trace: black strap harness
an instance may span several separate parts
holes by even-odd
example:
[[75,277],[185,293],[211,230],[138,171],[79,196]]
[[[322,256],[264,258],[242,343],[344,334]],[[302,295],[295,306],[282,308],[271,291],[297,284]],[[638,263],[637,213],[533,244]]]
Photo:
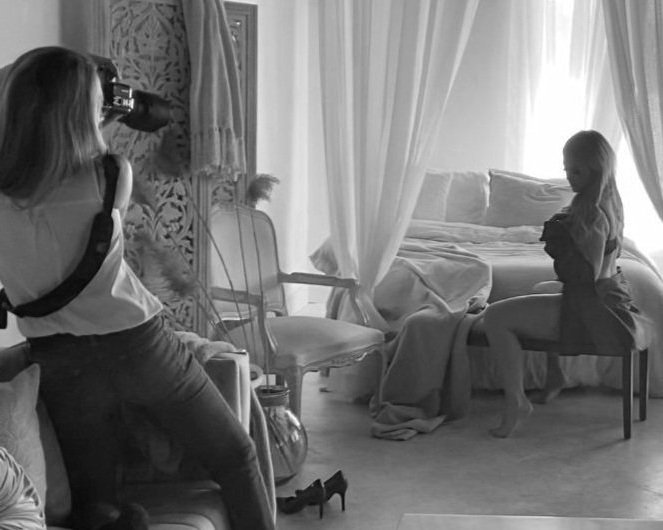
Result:
[[103,204],[103,210],[94,217],[90,235],[84,254],[74,271],[59,285],[51,291],[37,299],[14,307],[9,300],[4,289],[0,290],[0,329],[5,329],[7,325],[7,311],[19,317],[42,317],[50,314],[64,307],[76,297],[89,283],[96,274],[104,261],[110,247],[113,230],[112,212],[119,171],[118,163],[114,156],[106,154],[102,159],[106,183]]

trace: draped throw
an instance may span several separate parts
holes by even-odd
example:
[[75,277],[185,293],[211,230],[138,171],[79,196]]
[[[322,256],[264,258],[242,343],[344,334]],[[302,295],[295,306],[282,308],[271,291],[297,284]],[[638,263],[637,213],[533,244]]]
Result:
[[244,172],[246,167],[243,134],[243,117],[240,87],[231,34],[222,0],[197,0],[182,2],[190,59],[191,78],[190,91],[191,172],[223,170],[238,173]]

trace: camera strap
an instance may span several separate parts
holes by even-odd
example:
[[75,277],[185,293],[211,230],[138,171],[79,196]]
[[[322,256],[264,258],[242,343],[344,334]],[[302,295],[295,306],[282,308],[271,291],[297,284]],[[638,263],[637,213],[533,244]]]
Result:
[[37,299],[14,307],[9,300],[4,289],[0,290],[0,329],[5,329],[7,325],[7,311],[19,317],[42,317],[50,314],[62,308],[74,299],[89,283],[99,270],[107,255],[111,242],[113,230],[112,212],[119,171],[119,167],[117,161],[113,155],[107,154],[102,159],[106,184],[102,211],[94,216],[90,236],[84,254],[74,271],[59,285],[51,291]]

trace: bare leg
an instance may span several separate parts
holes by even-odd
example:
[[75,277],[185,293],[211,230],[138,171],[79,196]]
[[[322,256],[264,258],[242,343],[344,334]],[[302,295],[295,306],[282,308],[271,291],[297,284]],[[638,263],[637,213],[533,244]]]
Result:
[[561,366],[559,358],[559,354],[550,351],[547,355],[547,365],[545,385],[543,389],[532,401],[538,404],[545,404],[551,401],[557,397],[563,388],[565,383],[565,378]]
[[497,302],[489,306],[484,317],[486,331],[491,351],[500,356],[501,362],[501,376],[505,399],[505,406],[499,426],[490,431],[493,436],[503,438],[510,436],[522,421],[529,416],[533,409],[532,405],[525,394],[523,384],[523,354],[518,337],[519,335],[544,338],[555,338],[557,334],[557,324],[561,295],[552,294],[548,295],[532,295],[517,297]]
[[499,427],[489,430],[493,436],[502,438],[507,437],[515,430],[519,423],[527,417],[532,412],[532,406],[524,392],[523,383],[523,359],[519,341],[515,333],[494,321],[491,314],[487,313],[485,317],[487,334],[491,350],[499,352],[501,359],[500,373],[504,391],[505,405]]

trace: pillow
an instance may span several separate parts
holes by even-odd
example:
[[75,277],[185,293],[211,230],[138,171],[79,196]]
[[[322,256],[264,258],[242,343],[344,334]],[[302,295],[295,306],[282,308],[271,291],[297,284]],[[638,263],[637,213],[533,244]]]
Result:
[[452,172],[448,173],[451,182],[446,204],[446,215],[444,220],[448,222],[455,222],[479,224],[483,224],[488,206],[489,190],[489,178],[487,172],[468,171],[466,172]]
[[45,459],[40,437],[39,422],[36,409],[40,374],[40,370],[38,364],[32,364],[17,375],[9,382],[0,383],[0,424],[2,428],[0,432],[0,446],[5,447],[22,467],[35,486],[40,499],[46,499],[46,476]]
[[494,170],[490,169],[490,189],[489,204],[484,224],[499,227],[530,225],[535,226],[541,226],[545,221],[570,203],[573,196],[573,192],[568,184],[564,185],[562,179],[548,180],[542,180],[527,175],[511,172]]
[[510,176],[539,183],[543,182],[567,187],[571,188],[567,179],[563,177],[561,178],[544,179],[527,174],[518,172],[503,170],[489,169],[489,176],[492,176],[494,174],[499,175]]
[[488,204],[488,175],[484,172],[455,172],[435,170],[429,170],[426,174],[413,216],[414,219],[419,219],[482,224]]
[[427,172],[424,178],[421,190],[412,217],[415,219],[424,219],[444,221],[446,216],[447,204],[447,198],[452,181],[448,173]]
[[6,449],[0,446],[0,525],[3,530],[43,530],[46,526],[41,501],[34,485],[23,468]]

